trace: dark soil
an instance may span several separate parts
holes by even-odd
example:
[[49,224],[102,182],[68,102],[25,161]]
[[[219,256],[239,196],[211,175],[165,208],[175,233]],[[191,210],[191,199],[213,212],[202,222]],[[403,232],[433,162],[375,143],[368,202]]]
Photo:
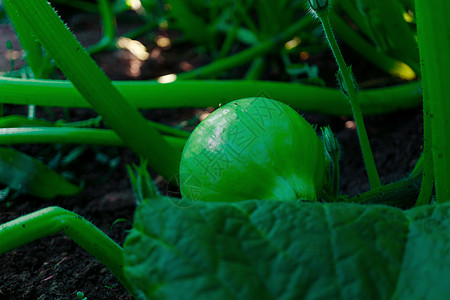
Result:
[[[63,234],[57,234],[36,241],[9,252],[0,256],[0,299],[77,299],[76,292],[81,291],[90,299],[130,299],[128,293],[106,268]],[[22,195],[8,202],[0,202],[0,224],[49,206],[59,206],[79,214],[87,219],[106,233],[119,244],[123,243],[131,224],[136,206],[125,165],[137,161],[129,150],[103,147],[86,147],[81,157],[68,167],[75,179],[84,182],[85,187],[82,193],[74,197],[58,198],[49,201]],[[417,109],[378,116],[372,116],[365,119],[375,158],[383,184],[402,178],[411,170],[420,154],[422,142],[421,110]],[[351,120],[346,118],[332,118],[311,114],[303,114],[310,123],[320,126],[329,124],[342,145],[341,173],[342,193],[353,195],[368,189],[368,183],[355,130],[350,128]],[[195,52],[189,49],[172,50],[163,53],[164,63],[151,62],[141,67],[142,72],[139,76],[131,78],[128,73],[130,55],[123,51],[108,52],[94,57],[111,79],[147,79],[171,72],[179,72],[179,62],[187,60],[196,65],[207,59],[195,57]],[[100,28],[93,25],[92,16],[76,15],[70,17],[68,23],[85,46],[99,39]],[[198,111],[182,109],[180,110],[157,110],[149,113],[150,119],[168,124],[173,124],[192,118]],[[354,58],[353,68],[358,79],[367,80],[376,78],[387,82],[386,78],[371,66]],[[56,153],[57,149],[52,146],[25,146],[18,149],[34,155],[41,153]],[[89,110],[70,111],[73,118],[82,119],[95,115]],[[120,164],[112,167],[98,159],[98,152],[110,159],[120,159]],[[18,47],[11,30],[5,24],[0,29],[3,44],[4,32],[9,33],[8,38]],[[334,65],[330,56],[324,55],[330,63],[325,64],[325,71],[334,74]],[[162,192],[167,192],[167,183],[156,177]],[[24,108],[9,107],[9,112],[18,112]],[[155,47],[154,42],[142,41],[150,47]],[[350,49],[346,49],[349,57],[355,57]],[[111,226],[117,219],[126,220]],[[6,65],[4,61],[0,65],[4,71]],[[128,29],[119,26],[119,31]],[[126,24],[122,26],[134,26],[134,24]],[[57,115],[62,111],[54,110]],[[325,57],[317,57],[317,61]]]

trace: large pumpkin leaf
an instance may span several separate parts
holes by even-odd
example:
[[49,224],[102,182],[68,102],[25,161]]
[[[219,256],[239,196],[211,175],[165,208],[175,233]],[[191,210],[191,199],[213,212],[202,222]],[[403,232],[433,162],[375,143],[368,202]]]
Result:
[[226,204],[197,202],[190,207],[178,207],[173,199],[162,198],[143,202],[136,211],[133,229],[127,238],[125,245],[125,272],[135,288],[138,299],[355,299],[443,299],[444,295],[450,295],[450,205],[430,206],[404,211],[392,207],[377,205],[303,203],[254,200]]

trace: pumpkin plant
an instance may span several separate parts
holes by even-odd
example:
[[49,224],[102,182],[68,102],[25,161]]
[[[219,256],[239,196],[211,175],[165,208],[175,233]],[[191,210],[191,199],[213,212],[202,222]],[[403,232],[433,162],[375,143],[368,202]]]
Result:
[[[450,129],[446,117],[450,112],[447,87],[450,76],[450,41],[446,35],[450,30],[450,21],[444,13],[450,11],[450,3],[444,0],[436,1],[415,0],[424,97],[425,152],[410,176],[400,181],[381,186],[363,123],[356,83],[349,67],[345,63],[333,35],[328,14],[329,0],[308,0],[322,24],[339,68],[338,77],[342,91],[349,100],[357,124],[361,147],[372,190],[352,198],[338,197],[339,148],[333,134],[325,127],[322,144],[311,126],[290,107],[277,101],[263,98],[250,98],[232,101],[212,114],[190,135],[182,154],[178,153],[164,140],[161,145],[172,151],[173,157],[181,157],[180,172],[182,196],[195,200],[195,205],[185,208],[174,205],[172,198],[158,196],[144,167],[135,168],[131,176],[139,203],[135,215],[134,226],[122,248],[82,217],[58,207],[51,207],[0,225],[0,254],[28,242],[62,230],[89,252],[103,262],[137,299],[349,299],[437,299],[449,294],[450,258],[447,253],[450,246],[449,164],[450,142],[447,134]],[[129,146],[143,156],[149,156],[150,141],[143,144],[129,136],[131,129],[126,126],[151,127],[148,137],[163,141],[155,128],[139,119],[136,123],[116,120],[121,108],[128,117],[137,116],[130,105],[121,103],[120,93],[101,76],[102,90],[115,100],[111,109],[95,96],[104,97],[66,65],[67,60],[57,50],[49,51],[63,70],[96,110],[103,115],[117,135]],[[45,1],[33,0],[25,5],[11,0],[5,0],[19,16],[27,13],[29,3],[38,12],[50,8]],[[167,175],[174,174],[174,162],[166,170],[159,160],[170,155],[159,149],[149,162],[159,167]],[[408,210],[398,209],[398,199],[406,195],[408,206],[419,206]],[[38,36],[45,47],[55,48],[44,32]],[[30,13],[29,25],[38,18]],[[431,195],[434,182],[436,187],[436,196]],[[241,181],[245,181],[249,191],[244,190]],[[415,195],[407,194],[415,187]],[[375,201],[384,205],[369,205]]]

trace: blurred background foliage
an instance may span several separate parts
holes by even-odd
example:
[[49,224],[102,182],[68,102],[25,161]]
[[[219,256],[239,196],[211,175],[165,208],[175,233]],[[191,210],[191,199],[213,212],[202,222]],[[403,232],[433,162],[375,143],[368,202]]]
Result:
[[[102,25],[102,38],[94,44],[86,48],[92,53],[120,48],[129,50],[138,60],[145,61],[158,55],[156,52],[151,53],[141,41],[143,37],[154,41],[157,47],[164,50],[174,47],[186,46],[194,49],[197,55],[205,58],[200,65],[193,65],[188,62],[180,66],[180,74],[160,79],[165,82],[177,79],[210,78],[263,79],[304,82],[319,85],[326,84],[320,76],[317,61],[312,58],[327,51],[320,25],[308,11],[304,0],[261,1],[249,0],[210,0],[206,1],[190,0],[100,0],[96,1],[74,0],[55,0],[52,4],[56,5],[58,12],[64,16],[73,12],[84,12],[98,15]],[[420,71],[415,27],[414,2],[410,0],[345,0],[334,0],[333,5],[333,27],[340,40],[366,60],[387,75],[404,80],[414,80]],[[118,33],[118,23],[133,18],[138,25],[130,30]],[[40,67],[39,75],[34,72],[35,77],[51,77],[52,71],[51,63],[47,62]],[[2,8],[0,15],[2,22],[6,22],[6,14]],[[28,57],[32,59],[33,53],[32,49],[25,49]],[[200,66],[200,70],[192,70]]]

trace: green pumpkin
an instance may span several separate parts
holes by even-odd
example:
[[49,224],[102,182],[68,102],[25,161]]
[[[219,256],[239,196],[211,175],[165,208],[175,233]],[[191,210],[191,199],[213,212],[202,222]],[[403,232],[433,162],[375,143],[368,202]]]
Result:
[[323,186],[325,169],[324,148],[311,125],[294,110],[287,105],[278,101],[260,97],[254,97],[233,101],[216,110],[198,125],[189,138],[183,151],[180,167],[180,186],[182,197],[196,200],[211,201],[239,201],[251,199],[300,200],[316,201],[320,198]]

